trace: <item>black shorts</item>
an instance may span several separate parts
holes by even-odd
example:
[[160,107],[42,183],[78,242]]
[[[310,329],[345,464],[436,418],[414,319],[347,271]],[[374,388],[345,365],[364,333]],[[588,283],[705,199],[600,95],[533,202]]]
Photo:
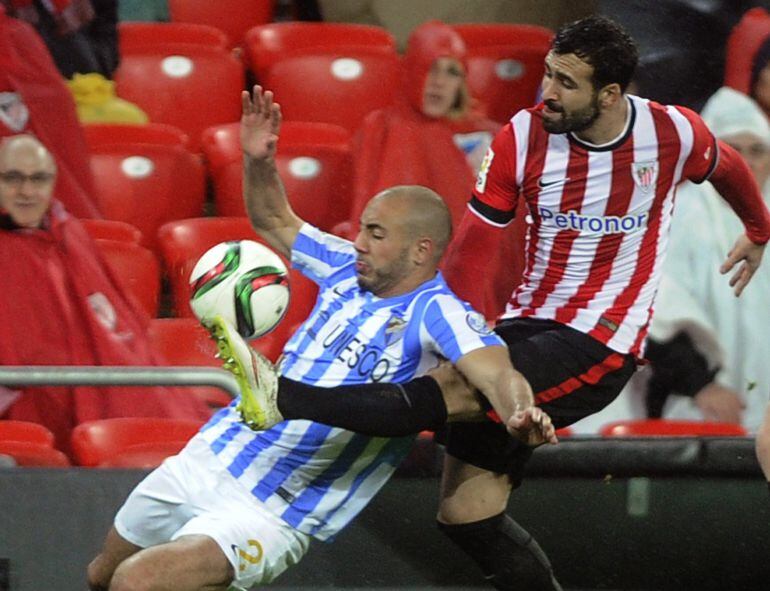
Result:
[[[633,356],[616,352],[586,334],[555,321],[527,318],[502,321],[494,330],[507,343],[514,367],[526,377],[534,392],[536,404],[550,415],[556,428],[564,427],[599,411],[615,399],[635,371],[636,362]],[[487,470],[510,475],[515,485],[520,483],[525,465],[532,453],[532,448],[511,437],[501,423],[487,421],[449,423],[438,439],[446,444],[446,451],[455,458]]]

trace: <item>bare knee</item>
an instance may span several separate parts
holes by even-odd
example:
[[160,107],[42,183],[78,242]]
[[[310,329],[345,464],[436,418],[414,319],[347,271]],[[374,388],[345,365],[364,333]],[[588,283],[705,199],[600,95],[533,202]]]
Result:
[[152,577],[152,573],[147,572],[142,563],[141,556],[137,555],[126,560],[119,565],[113,575],[109,587],[109,591],[149,591],[155,587]]
[[125,559],[139,551],[140,547],[133,544],[122,538],[113,526],[108,533],[102,550],[97,557],[93,559],[87,568],[87,580],[89,587],[92,591],[105,591],[110,588],[110,582],[116,569]]
[[87,583],[91,591],[107,591],[113,573],[113,569],[107,566],[104,555],[100,554],[90,562],[87,568]]
[[438,521],[447,524],[469,523],[482,520],[501,513],[506,509],[511,490],[510,480],[507,476],[495,473],[473,466],[446,454],[442,479]]

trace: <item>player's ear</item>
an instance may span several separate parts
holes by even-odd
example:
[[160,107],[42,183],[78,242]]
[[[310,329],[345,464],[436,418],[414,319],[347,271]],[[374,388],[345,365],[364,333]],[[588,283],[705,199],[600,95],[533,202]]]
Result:
[[416,241],[413,254],[415,263],[419,265],[424,265],[431,261],[433,258],[435,247],[433,240],[428,237],[422,237]]
[[601,88],[598,93],[598,99],[599,105],[603,108],[609,108],[615,105],[623,97],[623,93],[619,84],[617,83],[611,83]]

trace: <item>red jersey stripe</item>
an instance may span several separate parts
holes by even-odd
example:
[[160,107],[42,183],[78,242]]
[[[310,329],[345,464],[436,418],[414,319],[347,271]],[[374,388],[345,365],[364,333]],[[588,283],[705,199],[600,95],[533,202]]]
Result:
[[625,361],[625,356],[619,353],[612,353],[601,362],[593,366],[586,372],[576,377],[572,377],[557,385],[541,392],[535,393],[535,403],[539,405],[560,398],[573,392],[579,388],[586,385],[595,385],[606,375],[621,368]]

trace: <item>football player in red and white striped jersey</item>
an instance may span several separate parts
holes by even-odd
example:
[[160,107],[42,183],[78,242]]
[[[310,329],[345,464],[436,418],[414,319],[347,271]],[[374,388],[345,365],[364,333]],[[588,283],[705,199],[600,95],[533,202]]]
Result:
[[[618,395],[642,354],[665,253],[677,185],[686,180],[712,182],[746,226],[718,271],[732,274],[729,281],[738,297],[759,266],[770,231],[770,215],[746,163],[733,148],[715,139],[698,115],[683,107],[663,105],[625,93],[638,60],[634,42],[622,28],[604,17],[590,17],[561,28],[546,58],[540,105],[518,112],[496,137],[479,172],[468,209],[457,232],[444,266],[446,279],[455,292],[480,308],[489,277],[489,255],[499,249],[504,227],[516,216],[528,216],[524,275],[495,328],[508,344],[513,364],[529,380],[539,406],[549,414],[558,429],[602,409]],[[518,482],[530,451],[514,440],[505,440],[503,428],[490,423],[452,423],[449,427],[443,489],[439,517],[443,530],[486,569],[498,589],[525,588],[558,589],[511,554],[507,560],[492,558],[518,538],[504,527],[511,521],[503,516],[512,487]],[[527,210],[516,211],[522,197]]]

